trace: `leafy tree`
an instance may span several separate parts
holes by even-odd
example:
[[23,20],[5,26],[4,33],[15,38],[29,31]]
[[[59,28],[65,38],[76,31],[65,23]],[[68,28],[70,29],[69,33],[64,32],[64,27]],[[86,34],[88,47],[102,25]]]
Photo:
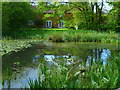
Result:
[[[65,23],[67,27],[72,27],[77,29],[78,27],[80,28],[95,29],[99,29],[98,25],[99,27],[100,23],[101,25],[103,21],[102,16],[103,12],[102,14],[103,5],[103,1],[102,3],[98,2],[100,3],[96,2],[69,2],[65,4],[60,4],[58,8],[59,15],[60,14],[64,14],[68,11],[71,11],[73,15],[74,16],[70,18],[72,19],[67,20],[68,18],[66,17],[64,18],[66,22],[67,23]],[[96,8],[96,13],[95,11]]]
[[34,17],[35,13],[33,10],[32,6],[27,2],[3,2],[2,5],[2,18],[3,16],[2,21],[3,27],[2,25],[3,29],[3,33],[5,31],[15,31],[19,29],[23,26],[27,25],[28,21],[29,20],[33,20],[35,16]]
[[[68,28],[74,28],[78,29],[79,28],[83,28],[97,30],[103,30],[110,29],[110,27],[114,29],[114,28],[116,29],[117,28],[118,30],[120,21],[119,19],[120,19],[119,17],[120,11],[119,7],[120,5],[118,2],[116,3],[113,2],[109,4],[112,4],[114,6],[112,10],[108,13],[104,13],[104,5],[105,5],[103,1],[103,0],[101,1],[103,2],[74,2],[58,3],[54,3],[42,2],[41,1],[37,7],[38,11],[36,12],[39,12],[39,16],[41,15],[42,17],[43,12],[46,11],[50,10],[54,10],[54,13],[52,14],[47,14],[43,17],[45,18],[40,18],[42,23],[43,22],[47,19],[47,18],[52,17],[56,18],[58,21],[63,20],[64,20],[65,26]],[[71,12],[73,16],[71,17],[67,17],[65,16],[66,12],[69,12],[67,11],[71,11]],[[59,17],[60,15],[60,19]],[[108,21],[107,19],[108,17]]]
[[43,16],[43,12],[47,11],[51,9],[52,9],[53,5],[48,2],[38,2],[38,4],[35,9],[36,14],[35,23],[36,27],[37,27],[41,26],[40,27],[44,26],[46,19],[47,18],[51,15],[47,15]]
[[2,30],[4,31],[8,31],[9,29],[9,18],[10,12],[9,3],[2,3]]
[[108,15],[108,28],[110,29],[119,31],[120,29],[120,1],[118,2],[109,2],[110,5],[113,5],[113,7],[110,11]]

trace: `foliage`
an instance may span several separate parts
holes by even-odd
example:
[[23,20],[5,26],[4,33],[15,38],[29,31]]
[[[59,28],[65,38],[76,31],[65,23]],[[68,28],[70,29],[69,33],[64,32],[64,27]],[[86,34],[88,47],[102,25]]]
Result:
[[119,34],[120,33],[110,32],[101,32],[93,30],[84,30],[80,29],[76,30],[68,29],[63,30],[61,29],[44,29],[32,28],[34,29],[27,28],[29,29],[20,30],[18,33],[18,31],[13,33],[12,31],[10,34],[10,32],[6,35],[3,36],[4,38],[9,39],[9,38],[14,39],[39,39],[50,40],[54,42],[96,42],[111,43],[118,43],[119,39],[118,41],[119,37],[118,38]]
[[[106,65],[103,65],[101,61],[93,62],[91,66],[87,68],[83,64],[79,63],[71,66],[64,66],[66,65],[61,63],[63,62],[64,64],[65,62],[62,58],[60,61],[58,66],[49,67],[44,63],[45,64],[40,64],[39,68],[39,72],[42,72],[39,74],[39,78],[35,80],[29,80],[29,85],[31,89],[40,88],[117,88],[120,86],[117,84],[119,81],[119,65],[116,63],[120,62],[118,58],[114,58],[114,57],[109,59]],[[56,62],[58,61],[56,60],[55,60]],[[84,71],[84,72],[81,71],[85,70]],[[80,66],[77,66],[78,65]]]
[[34,17],[35,13],[32,8],[30,4],[27,2],[18,2],[20,3],[14,2],[3,2],[2,5],[2,19],[3,27],[2,25],[3,29],[3,32],[7,31],[11,31],[18,30],[23,26],[27,25],[27,24],[29,20],[33,20],[35,16]]
[[[3,32],[6,31],[10,31],[14,30],[19,31],[17,30],[28,23],[28,20],[33,20],[35,12],[37,16],[41,16],[35,18],[35,25],[38,26],[42,27],[45,23],[45,20],[49,17],[53,17],[59,20],[58,21],[62,20],[60,19],[64,20],[64,21],[66,28],[82,29],[86,29],[102,30],[112,30],[119,31],[119,26],[120,28],[119,21],[119,11],[120,13],[119,6],[119,2],[109,2],[109,3],[113,8],[108,12],[110,13],[105,13],[105,11],[103,9],[105,5],[104,2],[72,2],[60,3],[54,2],[56,3],[44,2],[39,2],[35,9],[33,10],[31,5],[28,3],[22,2],[18,3],[12,2],[3,2],[2,5],[3,5],[2,10],[2,18]],[[52,14],[46,14],[43,18],[43,11],[53,10],[55,12]],[[71,17],[66,17],[65,14],[69,11],[71,12],[73,16]],[[60,16],[62,18],[57,18]]]
[[118,38],[119,34],[120,33],[110,32],[101,32],[93,30],[84,30],[80,29],[76,30],[68,29],[43,29],[35,28],[31,29],[30,28],[22,30],[21,29],[18,33],[18,31],[13,33],[14,32],[9,32],[8,35],[4,35],[3,37],[5,38],[20,39],[39,39],[50,40],[54,42],[96,42],[111,43],[118,43],[119,39],[118,41],[119,37]]
[[107,18],[108,20],[108,28],[115,31],[119,32],[120,26],[120,17],[119,19],[120,15],[120,2],[110,2],[110,5],[113,5],[112,11],[111,9],[110,11]]
[[[73,16],[72,15],[71,19],[67,20],[67,17],[64,17],[65,21],[70,24],[66,24],[65,22],[65,26],[68,28],[76,28],[76,29],[80,28],[93,29],[97,29],[95,30],[101,29],[100,25],[104,23],[103,20],[103,15],[104,15],[102,10],[103,8],[103,4],[104,6],[103,2],[88,2],[90,3],[86,2],[68,2],[68,3],[63,5],[59,5],[58,11],[64,14],[64,16],[67,11],[71,11],[71,12]],[[101,8],[100,6],[101,3]],[[96,9],[96,13],[95,11]],[[62,9],[64,10],[61,10]]]
[[88,30],[90,31],[84,30],[72,30],[68,31],[59,33],[56,32],[51,35],[48,35],[48,39],[54,42],[61,42],[62,39],[62,42],[96,42],[111,43],[118,43],[118,35],[114,33],[100,32],[96,31],[92,31]]
[[[58,3],[43,3],[39,5],[38,6],[38,7],[42,7],[41,14],[41,16],[43,11],[52,10],[54,11],[54,13],[49,15],[45,15],[46,20],[48,16],[51,17],[53,17],[59,20],[60,19],[64,20],[65,27],[70,28],[79,29],[77,28],[86,29],[103,30],[113,30],[114,28],[117,32],[118,30],[115,29],[117,29],[119,28],[119,24],[118,24],[120,20],[118,20],[119,18],[119,2],[109,2],[109,3],[114,6],[113,7],[109,13],[105,13],[104,6],[105,8],[105,4],[102,0],[102,2],[74,2]],[[71,17],[67,17],[65,16],[66,12],[67,12],[69,11],[71,12],[73,16]],[[62,18],[57,18],[60,16]],[[40,9],[39,10],[40,12]]]

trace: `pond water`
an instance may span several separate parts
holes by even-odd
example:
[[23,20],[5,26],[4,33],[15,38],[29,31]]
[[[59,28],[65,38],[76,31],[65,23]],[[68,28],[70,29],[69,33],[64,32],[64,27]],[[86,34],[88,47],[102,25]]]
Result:
[[91,62],[96,62],[100,60],[104,66],[105,64],[106,66],[108,58],[110,58],[118,53],[118,45],[116,44],[111,44],[93,43],[82,43],[76,42],[78,43],[47,43],[35,45],[29,48],[25,49],[22,50],[18,52],[14,52],[7,54],[2,57],[2,77],[4,81],[3,86],[5,88],[9,88],[7,87],[14,88],[22,88],[29,87],[28,83],[29,79],[30,79],[34,80],[38,78],[39,74],[39,70],[38,68],[39,64],[46,62],[48,63],[45,65],[52,66],[59,66],[59,62],[64,61],[63,65],[70,66],[72,65],[77,63],[75,62],[85,62],[85,66],[88,67],[91,65]]

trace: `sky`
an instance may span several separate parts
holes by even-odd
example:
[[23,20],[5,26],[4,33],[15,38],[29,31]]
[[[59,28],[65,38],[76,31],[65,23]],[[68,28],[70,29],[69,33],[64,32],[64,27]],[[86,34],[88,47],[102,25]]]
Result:
[[108,12],[112,9],[113,6],[108,5],[108,3],[104,3],[105,7],[104,5],[104,11],[105,9],[109,11]]
[[[103,12],[107,13],[112,9],[112,5],[111,7],[108,3],[104,3]],[[37,1],[40,1],[38,0],[31,0],[29,1],[34,2],[33,5],[34,7],[34,5],[38,5]],[[63,1],[64,2],[68,2],[68,0],[63,0]],[[101,0],[98,0],[99,3]],[[61,1],[62,1],[62,0],[59,0]]]

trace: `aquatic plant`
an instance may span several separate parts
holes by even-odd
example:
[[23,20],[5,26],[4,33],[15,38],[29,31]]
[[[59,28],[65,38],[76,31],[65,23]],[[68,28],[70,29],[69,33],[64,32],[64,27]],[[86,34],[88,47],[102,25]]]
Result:
[[[108,62],[105,66],[99,59],[97,62],[91,63],[93,64],[89,67],[87,69],[84,65],[80,64],[77,65],[75,64],[71,66],[61,65],[60,62],[58,67],[54,66],[51,68],[44,64],[43,64],[39,66],[41,73],[40,72],[40,76],[37,80],[31,81],[31,79],[29,84],[31,89],[40,88],[119,88],[120,77],[118,76],[120,75],[119,71],[120,69],[118,64],[120,64],[120,62],[118,58],[111,57],[113,58],[109,58]],[[118,55],[117,57],[119,57]],[[78,66],[79,65],[81,66]]]
[[13,51],[16,52],[17,52],[24,48],[27,48],[33,45],[34,44],[40,43],[42,41],[40,40],[22,40],[18,39],[14,40],[10,39],[11,40],[5,39],[1,40],[0,41],[1,43],[2,41],[2,48],[0,48],[1,50],[0,55],[3,55]]
[[[62,32],[58,32],[60,33],[54,32],[51,36],[50,34],[50,38],[49,35],[48,34],[48,39],[54,42],[57,41],[57,42],[61,42],[61,40],[62,39],[63,41],[68,42],[96,42],[111,43],[117,43],[118,41],[118,35],[114,33],[99,32],[95,31],[89,31],[91,32],[88,31],[86,32],[82,30],[83,31],[78,30],[74,31],[76,30],[69,30],[71,31]],[[61,39],[58,38],[58,36],[61,37]],[[52,36],[54,38],[51,39]]]
[[0,42],[2,42],[1,51],[1,55],[3,55],[12,51],[16,51],[14,52],[21,50],[19,49],[30,47],[32,43],[33,44],[36,43],[42,40],[49,40],[53,42],[94,42],[111,43],[118,43],[120,38],[117,36],[120,34],[116,33],[101,32],[90,30],[56,30],[58,29],[54,30],[48,30],[35,28],[33,29],[27,28],[29,29],[25,29],[15,32],[10,32],[2,35],[3,38]]
[[35,29],[30,28],[26,29],[28,28],[21,30],[18,32],[11,32],[3,34],[3,36],[2,37],[6,39],[45,39],[50,40],[54,42],[96,42],[111,43],[118,43],[118,40],[119,36],[118,38],[119,33],[115,33],[114,31],[114,33],[108,32],[89,30],[81,30],[83,29],[78,30],[74,30],[70,29],[72,30],[64,29],[66,30],[62,29],[64,30],[60,29],[44,29],[34,28]]

